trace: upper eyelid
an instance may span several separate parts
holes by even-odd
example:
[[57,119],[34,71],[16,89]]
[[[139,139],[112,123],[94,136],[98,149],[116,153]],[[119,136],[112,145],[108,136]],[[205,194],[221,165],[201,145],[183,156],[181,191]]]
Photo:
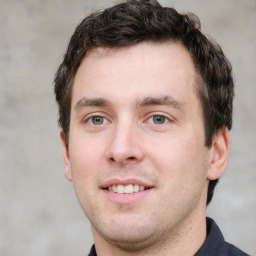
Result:
[[147,119],[148,119],[155,116],[161,116],[166,118],[171,121],[176,119],[171,115],[163,112],[152,112],[148,114],[147,115]]
[[105,113],[101,112],[92,112],[94,113],[90,113],[86,115],[82,118],[82,122],[86,122],[90,119],[94,117],[101,117],[106,119],[107,120],[111,119],[106,116],[109,116]]
[[163,115],[153,115],[151,116],[145,120],[148,121],[151,119],[153,119],[153,117],[160,116],[166,119],[164,123],[160,124],[157,125],[162,125],[168,123],[168,122],[172,122],[173,121],[169,118]]
[[[90,118],[99,116],[100,117],[106,118],[107,120],[111,120],[111,119],[110,115],[104,112],[102,112],[98,111],[100,112],[95,112],[89,113],[83,116],[82,121],[83,122],[85,122],[89,120]],[[147,120],[152,117],[157,116],[162,116],[166,118],[170,121],[174,121],[176,119],[173,116],[167,113],[159,111],[160,112],[156,111],[148,113],[144,116],[146,116],[146,120]]]
[[[109,121],[104,117],[100,116],[94,116],[90,117],[85,121],[91,125],[100,126],[105,124]],[[99,124],[98,125],[93,123],[93,118],[96,118],[99,117],[103,119],[103,122]]]

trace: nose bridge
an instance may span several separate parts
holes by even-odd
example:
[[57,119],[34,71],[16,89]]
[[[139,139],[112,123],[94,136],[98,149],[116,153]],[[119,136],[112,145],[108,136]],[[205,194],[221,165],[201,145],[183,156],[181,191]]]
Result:
[[127,117],[127,116],[120,119],[116,124],[113,129],[111,136],[109,147],[107,151],[107,156],[110,160],[115,162],[124,163],[132,161],[140,161],[143,157],[143,153],[139,143],[138,136],[138,128],[135,121],[131,117]]

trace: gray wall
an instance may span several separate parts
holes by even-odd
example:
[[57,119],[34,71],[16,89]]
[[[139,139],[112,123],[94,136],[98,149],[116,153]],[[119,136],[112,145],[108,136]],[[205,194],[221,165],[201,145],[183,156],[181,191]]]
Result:
[[[0,167],[0,255],[6,256],[13,255],[45,255],[49,256],[64,255],[85,255],[92,243],[90,227],[79,206],[74,194],[72,185],[64,177],[64,167],[62,161],[62,152],[57,125],[57,109],[53,94],[53,77],[64,53],[70,36],[78,22],[91,11],[109,5],[113,1],[65,0],[0,0]],[[180,11],[192,11],[201,18],[203,30],[219,42],[233,64],[236,83],[236,95],[234,107],[234,126],[231,133],[232,145],[229,166],[217,189],[214,199],[208,210],[208,215],[213,217],[222,228],[224,234],[230,242],[234,243],[251,254],[256,255],[256,140],[256,116],[255,112],[256,104],[256,67],[256,0],[172,0],[161,0],[162,5],[174,6]]]

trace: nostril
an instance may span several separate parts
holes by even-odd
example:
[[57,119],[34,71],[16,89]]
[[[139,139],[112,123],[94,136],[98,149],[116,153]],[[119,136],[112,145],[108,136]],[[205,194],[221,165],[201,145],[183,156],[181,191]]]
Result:
[[[125,159],[123,160],[125,161],[129,160],[127,161],[133,161],[137,158],[135,157],[129,157]],[[116,162],[117,161],[114,157],[110,157],[109,160],[112,162]]]
[[114,158],[112,156],[110,159],[111,162],[115,162]]
[[134,157],[128,157],[127,160],[134,160],[136,158]]

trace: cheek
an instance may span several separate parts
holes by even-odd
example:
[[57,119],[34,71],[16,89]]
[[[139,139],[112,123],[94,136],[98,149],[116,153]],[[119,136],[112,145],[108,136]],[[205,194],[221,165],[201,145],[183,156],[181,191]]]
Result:
[[71,139],[70,148],[70,159],[72,178],[75,191],[79,202],[81,206],[85,212],[90,212],[90,202],[94,196],[97,191],[97,185],[96,181],[97,171],[99,169],[98,165],[99,161],[99,156],[94,152],[98,151],[91,145],[87,143],[84,143],[80,140],[76,140],[76,143],[72,143]]
[[92,176],[95,172],[95,170],[96,166],[99,161],[99,150],[95,144],[89,142],[85,142],[81,139],[79,140],[74,140],[73,144],[71,139],[70,142],[70,160],[72,175],[75,183],[76,182],[87,182]]
[[84,133],[84,132],[79,129],[78,131],[73,132],[73,136],[71,137],[70,138],[70,158],[74,160],[78,163],[85,164],[89,166],[95,162],[95,161],[99,160],[103,153],[104,149],[104,138],[99,137],[99,138],[85,134]]
[[153,153],[154,157],[153,164],[155,169],[159,174],[160,180],[161,182],[159,187],[162,192],[162,202],[166,203],[172,207],[189,205],[197,203],[202,196],[203,190],[207,181],[206,177],[207,175],[206,156],[204,153],[203,147],[196,147],[193,143],[192,144],[183,143],[180,141],[176,143],[164,143],[162,150],[155,149]]
[[191,157],[190,150],[191,147],[188,146],[188,144],[185,144],[180,140],[174,138],[170,139],[166,139],[161,141],[159,141],[158,145],[155,145],[155,147],[149,147],[151,159],[153,158],[157,163],[157,166],[162,166],[169,169],[169,168],[174,169],[180,165],[185,165],[186,161],[188,161],[187,157]]
[[197,179],[199,175],[202,175],[202,172],[206,172],[206,168],[205,164],[206,158],[206,150],[203,144],[203,141],[197,140],[192,136],[188,138],[184,136],[164,140],[159,144],[155,147],[151,147],[150,150],[149,157],[155,169],[159,171],[163,177],[163,179],[167,179],[171,182],[173,181],[182,183],[192,179]]

